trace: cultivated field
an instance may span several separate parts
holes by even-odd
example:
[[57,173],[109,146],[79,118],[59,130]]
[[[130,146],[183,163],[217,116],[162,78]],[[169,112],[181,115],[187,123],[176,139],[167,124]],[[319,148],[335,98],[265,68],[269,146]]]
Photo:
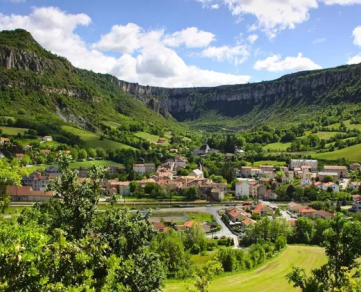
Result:
[[23,134],[27,131],[29,130],[26,128],[7,127],[3,127],[3,126],[1,127],[0,128],[3,132],[3,134],[8,135],[17,135],[19,133]]
[[[144,132],[138,132],[134,133],[134,136],[147,140],[151,143],[156,143],[160,137],[161,136],[154,135]],[[168,141],[166,141],[166,142],[161,145],[168,145]]]
[[267,145],[263,147],[265,150],[276,151],[286,151],[287,149],[287,148],[291,146],[291,143],[284,143],[279,142],[275,143],[272,143]]
[[[212,281],[210,291],[213,292],[264,292],[282,292],[301,291],[298,289],[294,289],[287,281],[285,277],[292,269],[292,266],[299,266],[305,269],[308,273],[314,268],[318,267],[327,262],[323,249],[319,247],[301,246],[289,246],[282,254],[261,267],[250,272],[243,272],[220,276]],[[164,290],[166,292],[180,292],[185,291],[185,287],[191,285],[192,281],[186,283],[178,281],[176,282],[168,282]]]

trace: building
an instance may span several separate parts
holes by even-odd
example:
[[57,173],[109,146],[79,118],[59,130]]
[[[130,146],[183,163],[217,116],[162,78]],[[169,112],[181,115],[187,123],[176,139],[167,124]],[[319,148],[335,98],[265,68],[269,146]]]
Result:
[[273,172],[274,170],[274,166],[272,165],[260,165],[259,167],[261,171],[265,172],[268,171]]
[[312,171],[312,167],[308,165],[303,165],[300,167],[302,172],[311,172]]
[[45,154],[46,156],[50,154],[51,150],[47,149],[41,149],[40,152],[41,154]]
[[327,191],[331,188],[334,192],[339,192],[339,185],[333,182],[328,182],[330,183],[323,183],[322,186],[322,190]]
[[53,141],[53,140],[52,136],[44,136],[42,139],[43,142],[49,142]]
[[230,207],[226,209],[226,214],[232,223],[233,222],[240,222],[243,220],[248,218],[247,214],[249,215],[251,215],[247,213],[242,209],[238,207]]
[[155,172],[155,164],[151,163],[147,163],[143,164],[133,164],[133,168],[134,172],[142,174]]
[[252,167],[246,166],[242,166],[241,169],[241,175],[246,178],[249,177],[253,176],[252,175],[251,173]]
[[333,182],[335,182],[339,180],[339,174],[336,172],[320,172],[318,173],[319,181],[324,181],[326,176],[332,176],[333,178]]
[[34,172],[28,176],[24,176],[22,179],[21,184],[24,186],[28,186],[32,187],[33,190],[38,191],[44,191],[49,183],[49,177],[47,176],[42,175],[41,173],[36,171],[37,172]]
[[318,167],[318,161],[316,160],[297,159],[296,159],[292,159],[290,163],[290,169],[292,170],[296,168],[302,168],[300,167],[305,165],[307,166],[310,166],[312,171],[317,171]]
[[23,158],[24,154],[20,153],[16,153],[15,155],[17,159],[21,160]]
[[211,150],[211,149],[208,144],[205,144],[203,145],[199,148],[195,148],[193,152],[194,152],[195,155],[203,155],[208,154]]
[[211,189],[211,196],[213,200],[217,201],[221,202],[220,201],[224,200],[224,197],[225,193],[224,188],[221,188],[215,187]]
[[107,169],[108,173],[111,175],[118,173],[121,171],[125,170],[125,167],[114,165],[109,165],[104,167],[106,168],[104,169]]
[[269,190],[268,189],[263,197],[261,197],[259,198],[265,201],[271,200],[275,200],[279,197],[278,196],[275,192],[270,189]]
[[324,210],[321,210],[317,211],[317,212],[315,216],[317,218],[325,219],[329,219],[334,217],[334,214],[326,211]]
[[31,202],[44,201],[50,199],[55,193],[54,191],[50,191],[46,192],[42,191],[34,191],[31,186],[15,187],[17,186],[9,186],[7,189],[8,193],[10,194],[12,202],[13,201],[33,201]]
[[25,145],[23,148],[24,151],[31,151],[32,150],[32,146],[30,145]]
[[0,144],[2,145],[9,144],[10,143],[10,139],[6,137],[1,137],[0,140]]
[[359,163],[352,163],[351,165],[350,163],[350,168],[352,171],[356,171],[361,170],[361,164]]
[[359,189],[361,185],[361,182],[351,182],[349,185],[350,188],[352,188],[352,190]]
[[275,177],[275,172],[271,171],[264,171],[260,170],[262,171],[262,176],[269,179],[274,179]]
[[289,211],[296,212],[298,212],[301,207],[302,206],[294,202],[290,202],[287,207]]
[[317,213],[317,210],[314,209],[310,207],[306,206],[302,206],[299,208],[298,215],[302,217],[315,218]]
[[323,171],[326,172],[330,172],[337,173],[339,177],[339,178],[343,178],[348,176],[347,166],[325,166],[324,167]]
[[57,176],[61,175],[61,174],[58,169],[58,168],[54,166],[50,166],[46,168],[45,167],[44,173],[46,176],[53,175]]
[[259,198],[265,195],[267,188],[265,185],[260,184],[256,182],[251,182],[250,185],[250,197],[255,198]]
[[313,181],[312,183],[312,173],[310,172],[303,172],[301,183],[301,186],[310,185],[312,185]]
[[238,200],[241,197],[245,196],[249,197],[250,195],[250,183],[253,182],[255,183],[256,182],[254,179],[250,179],[247,178],[243,179],[238,179],[237,183],[236,184],[235,195]]
[[252,168],[251,171],[251,176],[254,177],[261,177],[263,173],[261,169],[257,168]]
[[184,168],[186,167],[187,159],[186,157],[178,156],[176,156],[174,160],[175,166],[175,168]]
[[204,174],[203,171],[199,170],[200,169],[196,169],[194,170],[188,174],[189,177],[202,178],[204,178]]
[[129,196],[130,194],[130,183],[129,181],[121,182],[117,180],[110,180],[105,183],[105,187],[110,195],[118,194],[124,196]]

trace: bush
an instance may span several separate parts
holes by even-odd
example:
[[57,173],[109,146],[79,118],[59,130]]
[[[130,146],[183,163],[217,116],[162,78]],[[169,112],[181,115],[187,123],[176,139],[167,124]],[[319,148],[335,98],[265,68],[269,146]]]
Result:
[[200,246],[197,244],[193,244],[190,251],[192,254],[199,254],[201,250]]

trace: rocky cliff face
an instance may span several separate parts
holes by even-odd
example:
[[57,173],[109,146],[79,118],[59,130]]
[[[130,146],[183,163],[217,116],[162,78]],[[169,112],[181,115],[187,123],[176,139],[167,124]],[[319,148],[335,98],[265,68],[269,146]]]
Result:
[[[119,80],[114,77],[110,77],[111,81],[116,83],[122,90],[132,94],[142,101],[148,104],[153,103],[157,103],[161,112],[168,112],[179,120],[192,119],[198,118],[202,111],[211,110],[217,110],[221,115],[234,116],[245,114],[252,110],[253,107],[257,105],[269,106],[279,100],[288,100],[292,99],[294,104],[301,100],[311,103],[328,96],[326,95],[332,91],[339,89],[344,89],[349,85],[361,81],[361,65],[353,65],[351,66],[343,66],[336,68],[316,71],[304,72],[287,75],[279,79],[272,81],[240,85],[235,85],[203,88],[165,88],[144,86]],[[359,96],[352,95],[351,98],[358,98]]]

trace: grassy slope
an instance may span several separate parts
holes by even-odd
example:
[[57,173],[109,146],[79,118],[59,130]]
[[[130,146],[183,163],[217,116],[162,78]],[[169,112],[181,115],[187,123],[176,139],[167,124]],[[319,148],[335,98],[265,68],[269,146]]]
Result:
[[87,146],[90,147],[94,148],[101,147],[105,149],[109,149],[110,148],[114,149],[119,148],[133,148],[129,146],[118,142],[117,142],[105,139],[104,140],[100,140],[100,135],[84,130],[70,126],[63,126],[62,128],[66,131],[78,135],[81,139],[85,141]]
[[[293,266],[300,266],[309,272],[314,268],[318,267],[326,262],[326,257],[323,249],[319,247],[299,246],[289,246],[282,254],[261,267],[250,272],[244,272],[221,276],[212,281],[210,292],[262,292],[282,292],[301,291],[298,289],[294,289],[286,280],[285,275],[290,272]],[[185,291],[184,284],[178,281],[179,282],[169,282],[165,287],[164,292],[178,292]]]
[[271,165],[278,166],[276,165],[283,166],[285,165],[285,162],[275,161],[268,160],[266,161],[260,161],[254,162],[253,166],[258,167],[256,166],[265,165]]
[[[134,135],[140,138],[142,138],[151,142],[152,143],[156,143],[160,137],[161,136],[154,135],[144,132],[136,132]],[[169,145],[168,141],[164,142],[166,143],[160,144],[165,146]]]
[[284,143],[279,142],[275,143],[272,143],[267,145],[263,147],[265,150],[278,151],[286,151],[287,149],[287,148],[291,146],[291,145],[290,141],[289,143]]
[[0,128],[3,132],[3,134],[8,135],[17,135],[19,133],[23,134],[29,129],[24,128],[8,127],[1,126]]
[[[106,160],[94,160],[96,161],[92,161],[76,162],[70,163],[70,167],[73,168],[80,168],[80,167],[84,168],[88,168],[93,165],[95,164],[104,165],[102,166],[111,165],[123,166],[123,165],[112,161]],[[38,165],[27,168],[28,169],[31,171],[39,170],[43,170],[50,165],[45,164],[43,165]]]
[[314,158],[321,159],[330,160],[334,160],[345,157],[344,158],[354,161],[361,161],[361,144],[357,144],[349,147],[338,150],[336,150],[332,152],[320,153],[312,155]]

